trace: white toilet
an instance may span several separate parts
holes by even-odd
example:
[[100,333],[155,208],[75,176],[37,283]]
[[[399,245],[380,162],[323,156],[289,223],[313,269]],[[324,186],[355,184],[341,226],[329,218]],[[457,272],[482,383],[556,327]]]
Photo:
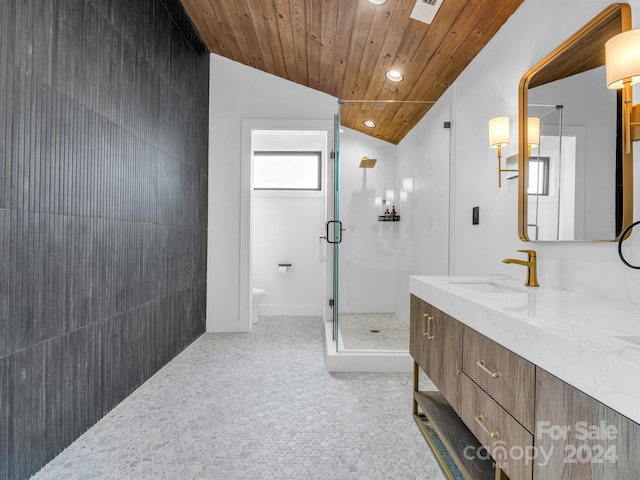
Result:
[[253,298],[252,305],[253,305],[252,322],[253,324],[257,323],[259,319],[258,310],[258,306],[261,301],[266,294],[265,290],[258,288],[253,288],[252,291]]

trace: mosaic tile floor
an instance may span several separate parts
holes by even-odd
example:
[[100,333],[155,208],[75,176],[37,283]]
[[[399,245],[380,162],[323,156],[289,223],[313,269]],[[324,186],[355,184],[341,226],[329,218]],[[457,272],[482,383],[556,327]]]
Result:
[[341,313],[339,317],[339,326],[343,344],[346,350],[393,350],[407,351],[409,347],[409,340],[410,334],[409,325],[393,313]]
[[148,381],[33,477],[39,479],[145,479],[294,480],[360,479],[428,480],[444,478],[411,415],[411,374],[330,374],[326,373],[322,319],[307,317],[263,317],[250,334],[205,334]]

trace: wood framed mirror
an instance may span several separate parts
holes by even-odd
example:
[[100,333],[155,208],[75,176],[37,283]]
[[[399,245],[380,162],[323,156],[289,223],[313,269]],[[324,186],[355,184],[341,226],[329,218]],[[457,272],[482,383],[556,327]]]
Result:
[[[623,148],[621,95],[619,91],[608,89],[605,80],[605,43],[612,37],[631,28],[631,10],[629,5],[616,3],[609,6],[522,76],[519,87],[518,194],[518,234],[522,241],[615,241],[633,219],[633,156]],[[529,117],[540,117],[540,136],[529,139]]]

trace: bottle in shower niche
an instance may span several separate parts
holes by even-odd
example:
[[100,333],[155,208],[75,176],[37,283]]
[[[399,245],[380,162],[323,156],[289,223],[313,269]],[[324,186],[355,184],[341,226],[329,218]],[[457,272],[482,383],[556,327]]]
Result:
[[395,221],[397,214],[395,207],[394,205],[392,208],[391,217],[392,221]]

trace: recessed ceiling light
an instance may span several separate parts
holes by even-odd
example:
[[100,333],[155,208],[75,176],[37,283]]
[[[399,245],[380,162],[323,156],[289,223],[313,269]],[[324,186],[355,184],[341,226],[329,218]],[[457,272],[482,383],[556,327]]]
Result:
[[390,70],[386,72],[386,77],[390,80],[394,82],[401,82],[404,78],[403,74],[401,72],[394,70]]
[[375,5],[382,5],[386,3],[388,1],[386,0],[369,0],[369,2]]
[[366,126],[370,128],[375,128],[376,126],[376,124],[371,120],[366,120],[362,123]]

